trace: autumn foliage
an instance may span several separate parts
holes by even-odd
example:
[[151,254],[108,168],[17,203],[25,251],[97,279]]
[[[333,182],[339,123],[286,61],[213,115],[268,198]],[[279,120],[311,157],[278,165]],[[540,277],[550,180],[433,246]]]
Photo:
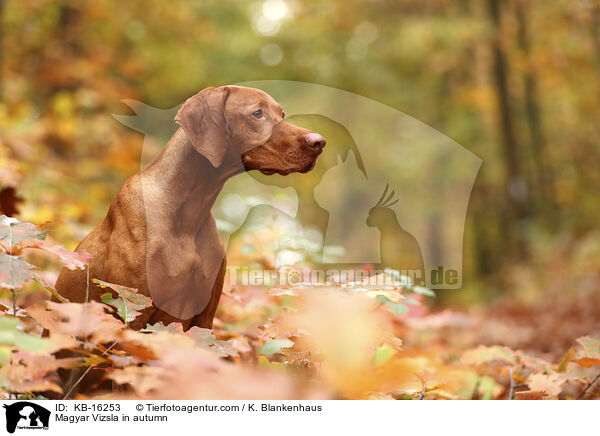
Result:
[[[593,398],[599,394],[595,383],[600,365],[600,339],[588,336],[577,339],[562,358],[554,361],[505,346],[473,346],[472,340],[449,340],[447,336],[472,337],[486,321],[456,311],[430,311],[434,292],[411,284],[391,269],[384,276],[330,286],[310,286],[303,284],[279,288],[241,286],[225,288],[214,331],[196,327],[184,332],[180,324],[149,325],[141,331],[134,331],[127,326],[152,300],[133,289],[93,279],[107,290],[101,302],[73,303],[64,300],[43,278],[42,271],[25,259],[53,256],[68,268],[85,268],[91,257],[85,253],[74,253],[46,240],[47,232],[39,227],[4,216],[0,217],[0,283],[6,297],[0,309],[0,382],[7,395],[22,398],[65,398],[276,399],[556,399]],[[80,375],[99,374],[95,384],[80,392],[83,382],[64,390],[56,373],[59,368],[79,371]],[[47,301],[52,293],[62,302]],[[57,357],[61,352],[70,351],[69,357]]]
[[[0,380],[3,397],[250,398],[537,399],[600,399],[600,260],[599,204],[600,130],[600,5],[599,1],[487,0],[415,0],[325,1],[204,0],[200,2],[131,1],[0,0],[0,215],[0,337]],[[85,269],[91,257],[71,251],[106,215],[107,208],[125,179],[139,171],[148,149],[156,151],[169,139],[154,131],[145,137],[114,119],[135,118],[134,100],[165,114],[202,88],[262,79],[281,79],[320,84],[348,91],[396,108],[447,136],[484,160],[469,201],[464,230],[462,290],[435,293],[407,284],[393,271],[387,271],[391,284],[381,289],[364,283],[287,287],[225,286],[213,330],[156,325],[135,332],[126,326],[150,300],[117,283],[100,283],[106,291],[101,301],[78,305],[64,300],[53,287],[61,267]],[[256,265],[275,271],[272,241],[286,233],[256,228],[231,240],[227,253],[229,265]],[[99,376],[91,389],[63,388],[58,371]],[[435,214],[422,217],[436,240],[443,240],[445,225]],[[346,138],[327,135],[328,151]],[[310,212],[300,224],[315,224],[321,217]],[[301,184],[309,185],[318,172],[302,174]],[[437,172],[462,171],[442,162]],[[285,6],[275,18],[268,5]],[[166,132],[173,128],[173,116],[165,116]],[[425,198],[428,212],[440,206]],[[391,171],[398,172],[393,159],[386,159]],[[426,179],[433,171],[417,168]],[[385,130],[373,124],[372,135]]]

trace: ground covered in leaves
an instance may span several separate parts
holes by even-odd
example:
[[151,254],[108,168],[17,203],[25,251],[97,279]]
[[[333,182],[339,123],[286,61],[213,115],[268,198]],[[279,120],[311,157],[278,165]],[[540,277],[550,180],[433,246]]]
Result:
[[[51,284],[56,275],[49,267],[57,261],[69,268],[86,268],[90,255],[70,252],[53,241],[45,229],[4,216],[0,217],[0,285],[2,292],[0,327],[0,380],[4,397],[33,398],[260,399],[587,399],[600,398],[600,336],[596,321],[600,315],[600,297],[579,285],[577,295],[562,293],[557,279],[548,278],[556,289],[549,285],[545,298],[529,301],[510,296],[487,305],[450,310],[430,290],[410,284],[394,270],[355,282],[281,286],[226,286],[213,330],[194,328],[184,332],[180,325],[148,325],[143,331],[134,331],[127,326],[152,299],[117,284],[99,282],[107,291],[100,302],[77,304],[61,299]],[[83,389],[83,382],[65,390],[57,375],[58,369],[72,369],[87,377],[94,376],[97,383]],[[55,294],[61,302],[49,302],[49,295]],[[571,277],[584,283],[590,276]]]

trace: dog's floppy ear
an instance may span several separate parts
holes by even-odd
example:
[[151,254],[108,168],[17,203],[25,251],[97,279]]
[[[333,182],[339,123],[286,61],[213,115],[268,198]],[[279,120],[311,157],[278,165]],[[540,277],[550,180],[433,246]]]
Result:
[[231,89],[227,87],[210,87],[189,98],[182,106],[175,117],[175,122],[181,126],[197,151],[209,160],[212,165],[216,168],[221,165],[227,151],[229,142],[229,133],[225,111],[226,102]]

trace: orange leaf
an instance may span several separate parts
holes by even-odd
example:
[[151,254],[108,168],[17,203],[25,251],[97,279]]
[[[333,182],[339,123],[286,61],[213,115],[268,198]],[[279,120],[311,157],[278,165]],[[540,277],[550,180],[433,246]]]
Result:
[[587,357],[583,357],[578,359],[573,359],[572,361],[577,363],[581,366],[588,368],[593,366],[600,365],[600,359],[590,358]]

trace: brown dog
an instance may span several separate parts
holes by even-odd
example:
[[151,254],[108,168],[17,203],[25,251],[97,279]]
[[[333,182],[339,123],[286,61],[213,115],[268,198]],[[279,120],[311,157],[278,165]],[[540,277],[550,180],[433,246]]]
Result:
[[[187,100],[177,114],[175,120],[181,127],[172,137],[163,151],[143,170],[126,181],[111,204],[106,217],[76,248],[94,255],[89,267],[89,277],[134,288],[153,298],[153,306],[144,310],[130,325],[134,329],[144,328],[146,324],[180,322],[186,330],[193,326],[211,328],[222,290],[226,267],[224,247],[219,237],[211,209],[227,178],[246,170],[259,170],[266,174],[285,174],[311,171],[326,142],[321,135],[285,122],[281,105],[263,91],[243,87],[228,86],[206,89]],[[108,292],[91,282],[86,284],[87,272],[63,269],[56,283],[57,291],[74,303],[100,299],[101,294]]]

